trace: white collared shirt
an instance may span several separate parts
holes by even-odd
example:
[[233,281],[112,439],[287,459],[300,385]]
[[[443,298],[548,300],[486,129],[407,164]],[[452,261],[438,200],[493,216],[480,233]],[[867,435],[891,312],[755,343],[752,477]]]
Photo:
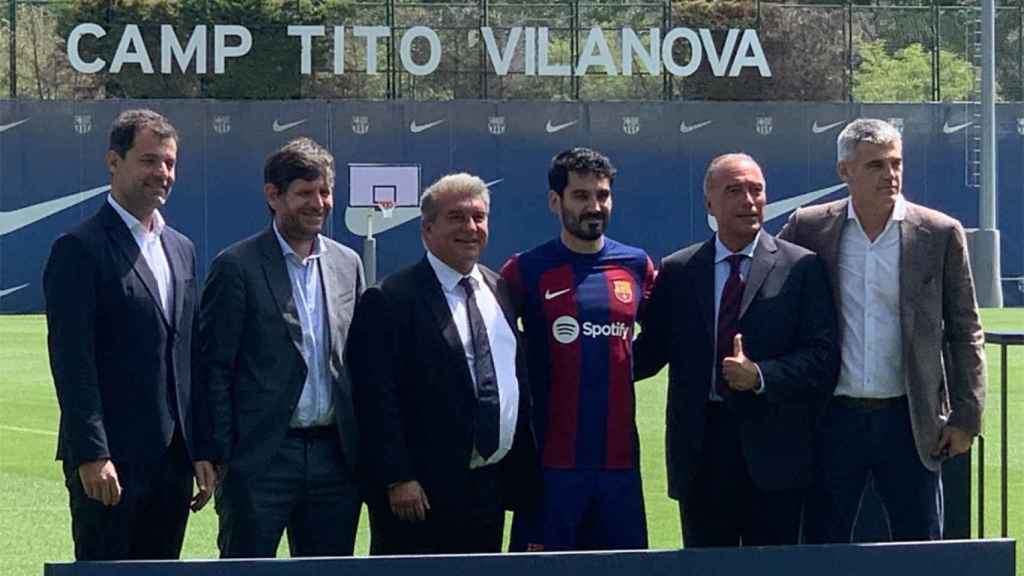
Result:
[[283,254],[291,286],[292,295],[300,321],[302,338],[302,355],[307,368],[306,379],[297,405],[292,415],[290,426],[294,428],[329,425],[333,423],[334,414],[328,366],[326,309],[325,309],[319,262],[323,249],[323,239],[318,235],[309,256],[301,259],[280,234],[275,222],[272,227]]
[[[519,404],[519,385],[516,374],[516,338],[494,295],[484,280],[479,268],[475,264],[468,276],[474,284],[475,299],[487,331],[499,394],[499,442],[496,452],[484,461],[474,446],[470,467],[474,468],[499,462],[511,448],[516,427]],[[476,381],[474,348],[468,319],[467,296],[465,291],[459,284],[464,276],[427,251],[427,258],[438,279],[459,334],[469,371],[475,385]]]
[[[714,401],[722,400],[715,389],[718,371],[717,333],[719,312],[721,297],[727,280],[731,273],[731,267],[726,258],[734,254],[741,254],[745,257],[740,262],[740,277],[746,283],[750,269],[754,252],[760,237],[761,232],[759,230],[753,241],[739,251],[734,253],[721,242],[716,233],[715,238],[715,303],[713,351],[714,349],[711,383],[709,398]],[[762,393],[764,388],[759,366],[757,368],[762,386],[756,390],[758,394]]]
[[120,206],[112,194],[108,194],[107,200],[124,222],[128,228],[140,250],[142,256],[156,281],[160,303],[166,319],[170,319],[172,298],[173,294],[171,273],[169,263],[161,242],[161,235],[165,227],[165,221],[158,210],[154,210],[151,229],[146,229],[138,219],[124,208]]
[[903,372],[902,339],[900,317],[900,222],[905,218],[906,204],[901,194],[896,200],[892,213],[883,230],[873,242],[869,240],[854,209],[852,199],[848,202],[847,219],[841,235],[839,254],[840,309],[842,320],[841,370],[835,394],[854,397],[877,398],[891,398],[906,394]]

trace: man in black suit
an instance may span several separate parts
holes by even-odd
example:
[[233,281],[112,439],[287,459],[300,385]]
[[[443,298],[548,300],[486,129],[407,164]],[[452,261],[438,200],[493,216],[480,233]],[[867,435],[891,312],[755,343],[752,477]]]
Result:
[[670,497],[679,500],[686,547],[796,544],[798,537],[803,494],[811,479],[814,422],[822,399],[831,394],[838,365],[834,308],[825,268],[815,254],[762,232],[765,183],[759,165],[746,154],[729,154],[715,158],[708,167],[704,184],[706,207],[717,223],[717,233],[710,239],[665,257],[650,300],[641,314],[642,331],[634,347],[637,377],[648,378],[669,362],[666,451]]
[[[180,553],[190,506],[197,512],[211,496],[216,476],[209,461],[208,417],[200,390],[191,389],[191,345],[196,298],[194,249],[190,240],[165,224],[158,209],[166,203],[175,179],[178,134],[166,118],[150,110],[127,110],[114,119],[105,161],[111,176],[111,192],[100,211],[54,242],[44,273],[50,363],[61,411],[57,458],[62,461],[69,495],[75,555],[78,560],[175,559]],[[193,474],[200,491],[193,497]]]
[[286,528],[291,556],[336,556],[352,554],[362,499],[357,475],[360,462],[358,429],[353,411],[351,385],[343,354],[354,306],[365,285],[361,261],[356,253],[319,233],[333,206],[334,160],[328,151],[308,138],[294,139],[267,158],[264,168],[264,194],[272,216],[272,224],[256,235],[228,247],[214,259],[202,296],[200,331],[203,367],[213,418],[213,434],[222,481],[215,498],[219,521],[218,542],[222,557],[273,557]]
[[477,263],[488,239],[489,193],[484,183],[474,175],[447,175],[426,190],[421,199],[422,235],[428,253],[418,264],[396,272],[365,292],[356,310],[347,355],[352,367],[356,393],[355,402],[366,453],[375,455],[367,462],[373,554],[420,554],[498,552],[501,547],[505,506],[521,502],[521,494],[538,480],[535,448],[529,420],[530,398],[525,377],[525,358],[517,341],[512,307],[504,281],[495,273]]

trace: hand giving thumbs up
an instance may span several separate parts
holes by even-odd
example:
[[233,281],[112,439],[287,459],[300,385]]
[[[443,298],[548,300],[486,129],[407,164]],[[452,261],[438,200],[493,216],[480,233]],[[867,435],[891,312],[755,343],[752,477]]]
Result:
[[744,353],[742,338],[742,334],[736,334],[733,340],[733,355],[722,359],[722,372],[728,384],[729,388],[735,391],[748,391],[758,389],[761,384],[757,367]]

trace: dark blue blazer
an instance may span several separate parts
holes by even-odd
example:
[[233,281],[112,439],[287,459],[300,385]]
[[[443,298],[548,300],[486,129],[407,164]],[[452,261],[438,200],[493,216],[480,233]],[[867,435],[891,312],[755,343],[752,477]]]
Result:
[[61,411],[57,458],[74,467],[84,462],[108,458],[117,463],[147,463],[160,458],[172,441],[175,426],[180,428],[192,460],[209,459],[209,418],[201,396],[193,393],[191,373],[193,318],[197,298],[194,248],[190,240],[168,226],[160,236],[171,271],[173,290],[173,307],[169,319],[160,306],[156,282],[126,224],[106,201],[97,213],[54,241],[43,276],[48,332],[49,360]]
[[[230,476],[250,478],[261,473],[272,461],[285,438],[309,371],[302,354],[302,327],[282,249],[271,226],[259,233],[225,248],[213,261],[203,290],[198,323],[203,387],[209,399],[216,462],[227,464]],[[354,251],[326,237],[318,264],[326,314],[324,321],[327,332],[328,370],[332,388],[332,398],[344,463],[354,475],[359,468],[359,435],[351,399],[351,383],[343,355],[355,303],[365,287],[361,260]]]
[[[356,308],[346,352],[352,371],[356,412],[367,457],[367,477],[371,498],[381,501],[388,485],[401,481],[417,480],[427,493],[432,509],[448,511],[460,509],[474,482],[470,470],[476,401],[473,383],[459,336],[440,284],[426,256],[416,264],[386,277],[380,284],[367,289]],[[534,434],[530,423],[531,401],[525,354],[520,339],[516,359],[520,398],[513,448],[499,463],[503,505],[512,510],[535,498],[539,472]],[[481,264],[480,271],[511,326],[515,327],[513,307],[504,279]]]
[[[815,421],[823,400],[832,395],[839,365],[835,311],[826,269],[816,254],[762,232],[754,252],[741,305],[740,327],[746,355],[759,365],[764,379],[764,393],[756,395],[752,392],[732,393],[725,402],[738,422],[743,455],[751,477],[762,491],[803,488],[810,484]],[[683,500],[699,465],[704,435],[704,417],[712,380],[715,334],[714,269],[715,237],[667,256],[663,261],[650,299],[640,312],[642,331],[634,345],[635,373],[638,379],[651,377],[669,363],[666,438],[669,495]]]

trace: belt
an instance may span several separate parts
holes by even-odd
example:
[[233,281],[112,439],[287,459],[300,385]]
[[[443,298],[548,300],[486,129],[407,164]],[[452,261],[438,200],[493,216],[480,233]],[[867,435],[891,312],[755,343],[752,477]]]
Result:
[[854,397],[842,395],[833,396],[833,401],[839,405],[852,410],[865,412],[882,410],[901,406],[906,404],[907,398],[905,395],[895,397],[885,398]]
[[338,438],[338,431],[337,426],[329,425],[323,426],[316,426],[300,428],[289,428],[287,435],[288,437],[306,440],[320,440]]

